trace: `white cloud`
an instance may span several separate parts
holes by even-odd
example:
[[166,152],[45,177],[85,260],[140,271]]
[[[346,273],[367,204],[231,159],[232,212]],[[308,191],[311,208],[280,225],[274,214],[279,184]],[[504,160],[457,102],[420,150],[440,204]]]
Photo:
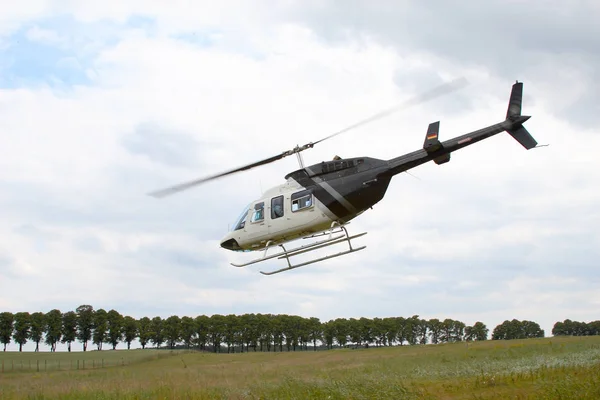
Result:
[[[419,180],[405,174],[395,177],[384,200],[354,222],[350,231],[370,231],[358,241],[369,246],[359,253],[267,278],[257,272],[283,266],[275,262],[237,270],[228,263],[246,257],[221,250],[217,242],[243,206],[298,165],[294,157],[160,201],[144,196],[150,190],[253,161],[320,138],[393,105],[450,78],[466,76],[472,85],[459,93],[404,112],[317,146],[302,156],[310,164],[336,155],[390,158],[420,148],[427,124],[440,119],[443,139],[502,120],[511,86],[491,65],[452,59],[431,49],[398,51],[379,36],[363,34],[354,40],[327,42],[309,27],[286,21],[288,3],[276,7],[240,2],[189,6],[142,1],[96,5],[78,2],[38,4],[36,12],[24,12],[15,5],[1,18],[13,28],[0,32],[5,35],[27,24],[30,39],[72,47],[73,55],[61,63],[87,71],[90,82],[74,87],[32,87],[0,88],[0,234],[3,238],[0,256],[10,261],[10,269],[0,268],[0,306],[14,311],[62,307],[72,309],[83,303],[139,315],[276,312],[324,318],[396,315],[481,320],[491,325],[516,317],[538,320],[549,333],[553,321],[567,317],[591,320],[598,301],[589,284],[599,279],[590,267],[600,239],[596,232],[599,164],[595,152],[599,140],[593,130],[584,130],[565,114],[552,115],[553,106],[573,104],[586,89],[587,72],[577,63],[556,68],[557,75],[577,77],[579,83],[566,86],[552,77],[550,63],[538,77],[527,74],[523,112],[533,116],[526,126],[538,140],[551,146],[527,152],[505,133],[452,155],[451,162],[442,166],[429,164],[411,171]],[[93,35],[77,35],[46,20],[38,25],[38,19],[55,17],[57,12],[69,12],[83,27],[110,21],[116,24]],[[133,28],[125,26],[136,15],[150,20]],[[570,283],[556,290],[556,279]],[[40,294],[22,298],[23,292]]]

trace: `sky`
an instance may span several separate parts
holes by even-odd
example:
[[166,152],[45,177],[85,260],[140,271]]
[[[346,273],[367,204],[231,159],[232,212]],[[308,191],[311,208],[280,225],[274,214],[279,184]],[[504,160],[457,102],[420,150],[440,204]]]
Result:
[[[469,325],[482,320],[490,330],[508,318],[536,320],[549,336],[556,320],[600,320],[599,158],[600,92],[600,5],[592,1],[505,2],[385,1],[219,1],[107,1],[102,3],[36,0],[4,4],[0,21],[0,311],[70,311],[83,304],[140,317],[259,313],[292,314],[322,319],[393,316],[458,319]],[[452,154],[451,162],[440,166],[430,163],[395,177],[383,200],[350,224],[350,233],[369,232],[356,242],[368,248],[357,253],[269,277],[258,272],[283,267],[281,260],[239,269],[229,265],[255,257],[220,249],[219,242],[244,207],[299,166],[295,156],[160,200],[146,195],[151,191],[246,164],[319,139],[450,80],[466,77],[468,87],[328,140],[302,154],[306,165],[341,156],[389,159],[421,148],[429,122],[441,121],[440,138],[445,140],[504,120],[511,86],[517,80],[524,82],[523,114],[533,116],[525,125],[538,142],[549,146],[527,151],[505,132]]]

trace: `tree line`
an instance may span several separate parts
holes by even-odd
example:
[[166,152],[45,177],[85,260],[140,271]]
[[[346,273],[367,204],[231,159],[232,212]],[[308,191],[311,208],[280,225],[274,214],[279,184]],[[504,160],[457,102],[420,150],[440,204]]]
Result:
[[[461,321],[450,319],[424,319],[416,315],[411,317],[359,318],[338,318],[323,323],[318,319],[285,314],[201,315],[194,317],[174,315],[164,319],[160,317],[136,319],[130,316],[124,316],[115,310],[94,309],[91,305],[81,305],[74,311],[62,312],[56,308],[46,313],[36,312],[0,313],[0,341],[5,347],[12,341],[19,345],[19,352],[29,340],[36,344],[35,351],[39,351],[39,344],[43,341],[54,352],[58,343],[66,344],[70,353],[72,343],[79,342],[85,352],[90,342],[100,351],[105,343],[115,349],[119,343],[125,343],[129,350],[132,342],[137,340],[142,347],[194,348],[207,351],[222,352],[251,351],[289,351],[352,346],[382,346],[432,344],[466,341],[487,340],[489,331],[484,323],[478,322],[469,327]],[[544,332],[537,323],[530,321],[508,320],[494,328],[492,339],[512,339],[536,337],[544,337]]]
[[588,323],[567,319],[561,322],[559,321],[555,323],[552,330],[552,334],[555,336],[583,336],[600,335],[600,320],[593,321]]

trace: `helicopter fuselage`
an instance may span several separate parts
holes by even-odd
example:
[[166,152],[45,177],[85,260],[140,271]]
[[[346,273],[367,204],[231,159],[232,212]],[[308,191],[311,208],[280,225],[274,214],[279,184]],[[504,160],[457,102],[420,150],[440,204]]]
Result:
[[264,192],[260,199],[253,201],[244,211],[231,230],[222,240],[221,246],[227,249],[237,251],[259,250],[265,247],[269,241],[271,246],[324,231],[330,228],[333,222],[345,224],[380,201],[384,196],[391,178],[383,175],[389,168],[388,162],[368,157],[360,157],[324,162],[299,169],[287,175],[285,183],[274,187]]

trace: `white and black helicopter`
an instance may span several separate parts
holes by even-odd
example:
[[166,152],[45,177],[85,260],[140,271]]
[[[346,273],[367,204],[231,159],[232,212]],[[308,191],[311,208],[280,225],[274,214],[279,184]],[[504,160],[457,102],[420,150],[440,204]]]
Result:
[[[368,232],[350,235],[346,227],[349,222],[380,201],[384,196],[393,176],[433,160],[438,165],[449,162],[451,153],[502,132],[506,131],[527,150],[537,147],[537,142],[522,124],[531,117],[521,115],[523,83],[517,81],[512,87],[505,121],[441,142],[438,137],[440,122],[431,123],[427,129],[423,148],[389,160],[384,160],[368,157],[336,158],[305,167],[300,153],[327,139],[366,123],[390,114],[400,108],[390,109],[318,141],[299,146],[263,160],[209,177],[181,184],[151,193],[154,197],[163,197],[214,179],[270,163],[294,154],[298,157],[300,168],[286,175],[286,182],[269,189],[245,208],[230,231],[220,242],[222,248],[234,251],[264,251],[263,256],[242,264],[230,264],[236,267],[243,267],[275,258],[287,260],[287,267],[270,272],[259,271],[266,276],[362,250],[367,246],[353,247],[352,241]],[[349,249],[340,252],[293,265],[290,261],[291,257],[343,242],[347,242]],[[407,106],[426,101],[455,89],[466,82],[463,78],[441,86],[407,103]],[[287,243],[299,239],[312,239],[326,237],[292,249],[286,249]],[[267,256],[268,249],[278,246],[282,248],[280,252]]]

